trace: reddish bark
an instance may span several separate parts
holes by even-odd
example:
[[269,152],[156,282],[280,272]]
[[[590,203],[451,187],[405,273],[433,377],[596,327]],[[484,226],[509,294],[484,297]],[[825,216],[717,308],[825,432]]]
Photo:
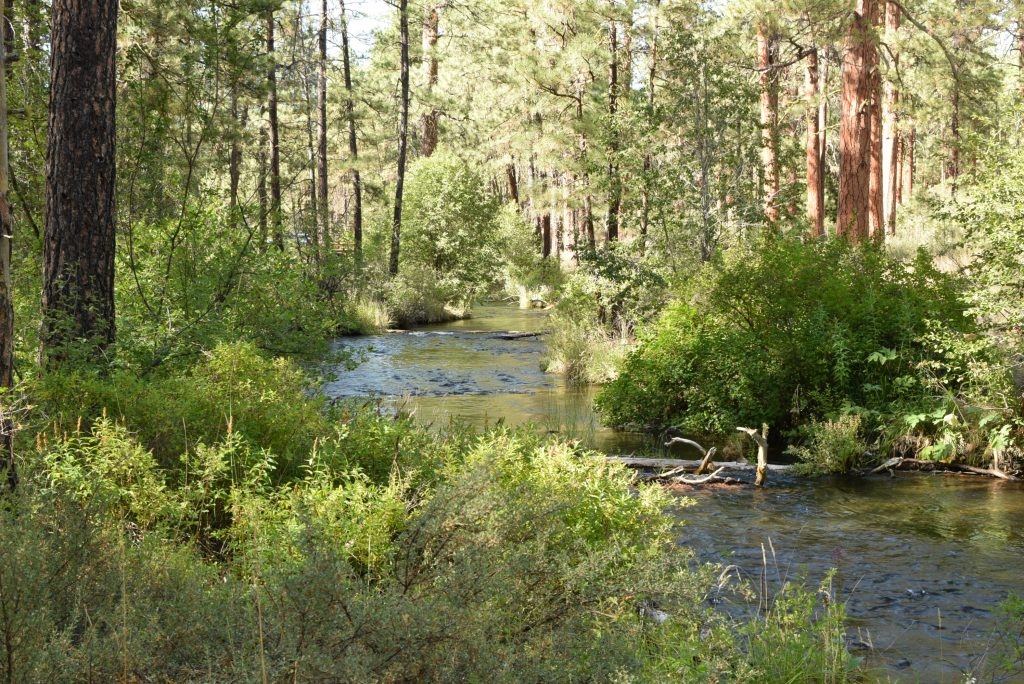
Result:
[[812,49],[808,55],[807,60],[805,85],[806,107],[806,170],[807,192],[807,216],[814,236],[824,235],[824,214],[821,144],[821,131],[819,125],[819,82],[818,51]]
[[842,102],[840,130],[840,169],[836,232],[852,242],[860,242],[868,239],[870,222],[871,112],[871,70],[874,62],[873,26],[875,14],[875,0],[858,0],[846,40],[842,71]]
[[[899,104],[900,93],[894,81],[899,63],[899,53],[891,51],[891,63],[894,71],[885,82],[882,119],[883,188],[884,192],[883,200],[884,220],[886,231],[891,235],[895,234],[896,222],[896,211],[900,187],[899,164],[900,135],[897,125],[896,110]],[[891,38],[900,28],[901,13],[897,3],[886,2],[885,26],[888,34]]]

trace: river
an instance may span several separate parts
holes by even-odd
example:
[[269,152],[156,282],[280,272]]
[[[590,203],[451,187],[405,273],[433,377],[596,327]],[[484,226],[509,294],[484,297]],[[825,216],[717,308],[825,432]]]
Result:
[[[884,677],[907,682],[957,682],[983,658],[997,624],[993,608],[1013,592],[1024,596],[1024,488],[1020,484],[961,477],[910,474],[859,479],[774,479],[764,491],[744,488],[696,492],[694,505],[680,510],[684,523],[679,541],[705,560],[736,565],[744,575],[756,580],[764,570],[762,545],[768,558],[768,583],[803,576],[815,583],[837,567],[839,598],[847,602],[850,642],[872,646],[864,653]],[[658,449],[652,438],[602,428],[591,409],[593,388],[575,388],[540,370],[545,348],[542,338],[501,339],[507,331],[540,332],[545,328],[545,312],[481,306],[470,320],[394,333],[341,340],[337,343],[363,362],[353,370],[343,371],[323,389],[328,396],[346,398],[378,397],[412,411],[419,421],[435,425],[458,421],[481,427],[503,420],[508,424],[533,424],[543,430],[568,436],[605,453],[631,453]]]

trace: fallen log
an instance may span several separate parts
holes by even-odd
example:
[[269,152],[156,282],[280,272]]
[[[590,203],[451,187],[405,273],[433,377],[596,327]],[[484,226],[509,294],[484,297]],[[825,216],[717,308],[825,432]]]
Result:
[[868,472],[868,474],[879,474],[885,472],[901,471],[924,472],[944,472],[976,475],[1000,479],[1008,481],[1020,481],[1020,478],[995,468],[986,469],[962,464],[927,461],[919,459],[895,457],[890,459]]
[[[609,456],[605,459],[610,462],[620,463],[628,467],[647,469],[654,469],[663,468],[667,469],[678,468],[695,472],[701,465],[703,461],[656,458],[647,458],[627,456]],[[723,469],[728,472],[756,472],[758,465],[739,462],[715,462],[714,467]],[[791,471],[793,467],[788,465],[767,464],[766,469],[771,472],[783,474]]]
[[708,472],[714,464],[712,460],[717,451],[717,447],[713,447],[706,449],[698,443],[692,440],[680,437],[675,437],[664,445],[667,449],[677,444],[682,444],[694,447],[703,455],[703,459],[700,464],[695,473],[697,475],[702,475]]
[[516,340],[533,338],[537,338],[544,333],[538,332],[526,332],[510,331],[508,332],[503,332],[492,335],[492,339],[505,340]]

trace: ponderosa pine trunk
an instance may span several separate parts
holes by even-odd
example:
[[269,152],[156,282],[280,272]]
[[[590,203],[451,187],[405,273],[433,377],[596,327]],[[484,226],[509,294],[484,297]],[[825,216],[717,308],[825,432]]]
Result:
[[[883,184],[884,192],[883,203],[885,229],[890,236],[895,234],[897,209],[900,185],[899,166],[900,133],[897,127],[897,111],[900,95],[895,83],[894,78],[899,65],[899,54],[894,48],[890,48],[890,55],[893,77],[886,79],[883,104],[882,125]],[[894,38],[900,27],[901,13],[897,3],[887,2],[885,17],[886,32],[890,39]]]
[[319,54],[318,73],[317,161],[317,181],[318,235],[314,246],[318,255],[321,247],[329,246],[330,213],[328,203],[328,146],[327,115],[327,48],[328,4],[327,0],[321,0],[321,18],[318,39]]
[[[652,120],[655,115],[656,81],[658,66],[658,15],[660,7],[660,0],[654,0],[651,10],[650,22],[651,30],[647,80],[647,97],[648,115]],[[640,234],[639,252],[642,256],[646,251],[649,232],[653,178],[653,158],[650,152],[646,152],[644,157],[643,166],[643,186],[641,199]]]
[[52,10],[49,117],[46,171],[46,197],[40,362],[51,366],[68,358],[72,346],[85,342],[84,357],[101,363],[115,335],[114,280],[115,239],[116,121],[115,116],[116,96],[117,0],[54,0]]
[[232,119],[236,126],[232,136],[229,158],[229,219],[232,230],[236,230],[238,226],[239,189],[241,176],[242,153],[242,137],[247,119],[247,111],[239,106],[238,86],[234,83],[231,96],[231,109]]
[[951,192],[954,197],[958,189],[958,179],[960,174],[961,164],[960,158],[961,154],[961,136],[960,123],[961,89],[958,82],[954,82],[952,97],[952,110],[950,122],[949,158],[946,171],[946,176],[951,182]]
[[758,26],[757,42],[758,46],[758,68],[760,76],[760,119],[761,131],[762,188],[764,212],[769,221],[774,222],[779,219],[778,198],[780,191],[780,173],[778,149],[778,91],[777,46],[775,38],[769,34],[769,28],[761,22]]
[[[882,82],[878,50],[873,45],[870,51],[871,65],[869,73],[870,83],[870,141],[869,198],[869,213],[870,217],[869,232],[871,239],[880,242],[884,240],[885,231],[884,208],[884,189],[882,118]],[[873,19],[875,27],[880,27],[885,0],[876,0],[875,14]]]
[[617,23],[612,19],[609,24],[608,36],[609,60],[608,111],[609,117],[609,158],[607,169],[609,188],[609,202],[607,220],[607,233],[606,238],[608,243],[617,241],[619,236],[619,222],[622,192],[620,183],[617,157],[619,152],[619,145],[617,129],[617,120],[619,81],[619,52]]
[[819,92],[823,95],[820,99],[818,112],[819,146],[819,154],[820,160],[819,167],[821,171],[820,180],[820,193],[822,207],[825,208],[825,192],[827,168],[827,155],[828,99],[824,95],[828,93],[829,62],[826,58],[826,53],[822,52],[819,56],[818,64],[819,78]]
[[433,154],[438,144],[439,126],[439,113],[431,101],[434,87],[437,86],[439,74],[437,52],[437,46],[439,38],[439,8],[434,5],[427,8],[423,31],[423,41],[425,92],[427,104],[429,111],[423,115],[422,128],[422,155],[427,158]]
[[507,165],[506,170],[510,200],[518,206],[520,205],[520,195],[518,186],[518,182],[515,164],[514,162]]
[[1018,60],[1018,70],[1019,88],[1022,96],[1024,93],[1024,7],[1018,10],[1019,15],[1017,19],[1017,33],[1016,38],[1019,55]]
[[875,13],[875,0],[858,0],[848,32],[842,62],[842,103],[840,119],[840,167],[836,233],[855,243],[865,241],[869,236],[870,217],[871,113],[871,70],[874,49],[872,33]]
[[349,46],[348,27],[344,1],[340,2],[343,73],[346,92],[346,115],[348,127],[348,139],[353,189],[353,245],[354,255],[357,261],[361,260],[362,250],[362,189],[360,172],[358,166],[358,145],[355,116],[353,83],[351,73],[351,60]]
[[552,216],[549,210],[539,218],[538,224],[541,233],[542,251],[542,258],[547,259],[551,256],[552,250]]
[[821,144],[819,121],[819,76],[818,53],[817,49],[811,49],[807,57],[805,87],[806,107],[806,138],[805,149],[806,153],[807,215],[813,237],[824,235],[824,214]]
[[911,127],[909,133],[903,146],[903,187],[902,194],[904,203],[908,202],[913,199],[913,175],[916,164],[914,157],[916,144],[918,141],[918,129]]
[[398,150],[397,173],[389,267],[390,276],[397,276],[399,271],[400,244],[402,208],[407,152],[409,101],[409,45],[408,0],[400,0],[399,7],[400,39],[400,118],[398,136]]
[[[11,31],[5,30],[0,41],[0,387],[9,390],[14,387],[14,318],[11,270],[13,223],[13,215],[10,199],[9,150],[9,132],[7,106],[7,80],[8,52],[13,36]],[[6,400],[13,395],[7,393],[0,400],[0,476],[5,472],[7,485],[13,490],[17,483],[14,455],[14,422],[10,415],[10,403]],[[0,0],[0,17],[7,19],[8,13],[6,3]]]
[[275,43],[275,23],[274,12],[271,8],[266,15],[266,29],[267,55],[269,63],[267,75],[268,95],[267,105],[268,113],[268,151],[270,163],[270,204],[269,211],[274,243],[279,250],[284,251],[280,157],[276,58]]

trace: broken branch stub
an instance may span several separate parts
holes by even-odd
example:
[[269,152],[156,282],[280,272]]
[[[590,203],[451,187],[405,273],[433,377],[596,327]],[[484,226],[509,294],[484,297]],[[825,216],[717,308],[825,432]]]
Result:
[[737,431],[747,434],[756,443],[758,448],[755,486],[760,487],[764,486],[768,469],[768,457],[767,426],[764,426],[761,432],[759,432],[753,428],[737,427]]

